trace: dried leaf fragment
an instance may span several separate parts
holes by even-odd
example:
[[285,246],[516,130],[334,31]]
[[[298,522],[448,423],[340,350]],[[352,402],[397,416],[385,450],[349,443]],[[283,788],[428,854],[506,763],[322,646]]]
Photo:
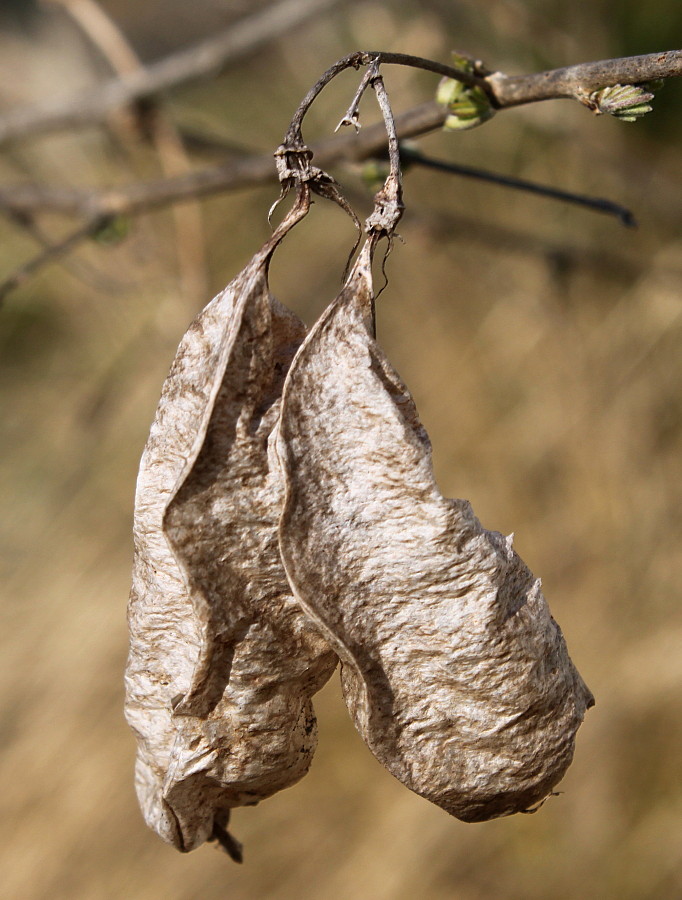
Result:
[[466,501],[444,499],[434,481],[429,443],[409,393],[374,340],[371,240],[365,247],[341,293],[313,327],[291,366],[284,391],[277,447],[287,479],[287,495],[280,527],[281,556],[296,596],[322,629],[341,658],[345,697],[355,724],[376,757],[408,787],[465,821],[478,821],[525,810],[551,792],[571,762],[576,732],[593,698],[568,657],[564,639],[550,613],[537,581],[511,547],[511,539],[483,529]]
[[184,852],[215,839],[237,860],[242,849],[226,830],[230,808],[253,804],[298,780],[307,772],[316,742],[316,724],[310,698],[330,677],[337,659],[292,597],[279,556],[277,526],[283,495],[283,482],[268,442],[278,417],[281,389],[291,360],[306,331],[301,321],[271,297],[266,277],[272,250],[301,213],[297,208],[231,284],[202,311],[183,338],[163,392],[140,466],[135,507],[135,559],[129,613],[131,644],[126,679],[126,716],[138,739],[136,787],[146,821],[164,839]]

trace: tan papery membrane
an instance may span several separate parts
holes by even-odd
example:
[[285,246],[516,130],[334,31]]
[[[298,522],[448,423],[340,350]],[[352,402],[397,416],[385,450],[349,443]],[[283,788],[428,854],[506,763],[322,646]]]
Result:
[[316,723],[310,698],[326,681],[335,667],[336,657],[293,599],[278,553],[277,526],[283,494],[283,484],[268,444],[278,413],[283,381],[292,358],[306,331],[302,322],[270,296],[266,275],[271,255],[284,234],[308,209],[302,199],[242,272],[196,318],[182,340],[164,389],[140,466],[135,505],[135,561],[129,611],[131,642],[126,678],[126,716],[138,739],[136,788],[146,821],[162,838],[184,852],[217,838],[234,858],[240,858],[240,847],[225,829],[230,808],[254,803],[296,782],[307,772],[316,743]]
[[284,390],[277,446],[288,484],[280,531],[281,555],[296,596],[319,625],[341,658],[344,693],[355,724],[375,756],[405,785],[464,821],[479,821],[526,810],[549,794],[571,763],[576,732],[593,698],[569,658],[562,633],[552,617],[537,581],[512,548],[512,539],[482,528],[467,501],[444,499],[434,480],[429,442],[410,395],[374,339],[371,239],[366,245],[342,291],[312,329],[291,366]]

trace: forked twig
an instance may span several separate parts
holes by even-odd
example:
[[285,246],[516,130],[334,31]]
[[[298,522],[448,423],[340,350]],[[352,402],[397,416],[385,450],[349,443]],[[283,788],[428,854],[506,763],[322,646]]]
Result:
[[[495,110],[552,98],[573,98],[599,113],[593,91],[619,83],[634,85],[682,74],[682,49],[621,59],[600,61],[524,76],[512,76],[490,71],[474,60],[467,71],[418,57],[395,53],[356,51],[332,65],[304,97],[275,156],[283,196],[293,185],[307,182],[313,191],[338,203],[353,219],[359,229],[361,225],[335,180],[322,169],[312,165],[313,154],[302,138],[301,127],[305,114],[322,89],[345,69],[393,63],[427,70],[484,91]],[[6,291],[58,255],[98,228],[98,223],[118,214],[131,215],[176,202],[270,181],[275,177],[270,156],[233,159],[228,164],[161,180],[96,191],[26,185],[0,189],[0,206],[15,215],[28,215],[44,209],[85,216],[86,222],[67,239],[28,263],[2,285]],[[631,213],[618,204],[468,168],[422,159],[421,164],[483,179],[553,197],[618,216],[623,224],[635,223]],[[372,126],[357,135],[339,135],[315,147],[317,160],[325,165],[344,159],[362,160],[386,152],[386,119],[384,125]],[[449,113],[437,103],[426,103],[397,116],[395,132],[402,138],[420,135],[440,127]],[[0,116],[0,141],[64,126],[64,118],[36,115]],[[358,125],[358,102],[370,83],[379,83],[371,72],[367,72],[342,123]],[[151,78],[140,95],[153,94],[159,87]],[[276,8],[291,11],[293,0],[283,0]],[[334,5],[333,0],[318,0],[317,8]],[[107,111],[118,103],[106,101]],[[95,115],[87,121],[97,121],[102,116]],[[265,26],[258,39],[269,31]]]

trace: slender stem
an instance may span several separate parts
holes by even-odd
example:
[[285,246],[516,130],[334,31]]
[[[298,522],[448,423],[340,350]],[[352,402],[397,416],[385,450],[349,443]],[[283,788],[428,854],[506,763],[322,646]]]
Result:
[[622,205],[606,199],[575,193],[511,176],[490,172],[482,169],[435,159],[427,156],[418,151],[401,145],[401,156],[404,161],[433,169],[504,186],[579,205],[600,212],[616,216],[625,227],[636,227],[636,221],[632,212]]
[[377,62],[373,66],[374,73],[372,80],[372,86],[375,92],[384,120],[388,143],[388,152],[391,176],[401,179],[400,150],[394,118],[383,80],[379,73]]
[[348,109],[336,127],[335,134],[344,126],[353,126],[356,132],[360,131],[359,112],[359,104],[367,89],[377,74],[376,65],[372,65],[365,73],[362,79],[354,97]]
[[402,198],[402,182],[399,145],[393,115],[383,81],[379,73],[379,64],[377,60],[371,66],[372,76],[371,83],[376,95],[383,116],[388,142],[388,150],[390,170],[383,187],[375,196],[375,210],[366,222],[366,231],[371,234],[388,237],[390,248],[397,224],[402,216],[404,209]]
[[382,64],[393,64],[416,68],[438,74],[442,76],[460,81],[470,87],[480,87],[489,93],[489,86],[485,77],[461,69],[424,58],[407,54],[378,51],[367,51],[366,55]]
[[[197,77],[205,77],[319,12],[334,8],[342,0],[280,0],[205,42],[171,55],[146,67],[145,71],[125,78],[112,78],[93,89],[10,111],[0,117],[0,144],[49,132],[84,126],[103,121],[112,110],[146,97],[151,97]],[[655,79],[682,75],[682,49],[632,57],[592,62],[529,75],[508,76],[501,72],[472,74],[432,61],[397,53],[360,53],[371,59],[381,56],[381,63],[414,66],[485,89],[497,109],[554,98],[578,97],[581,89],[589,91],[618,83],[636,84]]]
[[388,285],[388,277],[386,271],[386,261],[392,249],[397,225],[403,215],[404,207],[402,196],[402,177],[400,159],[400,149],[393,114],[383,80],[379,72],[379,61],[375,60],[371,65],[372,77],[371,83],[383,116],[388,143],[390,170],[383,186],[374,197],[374,211],[365,222],[365,229],[370,239],[370,252],[372,256],[380,239],[387,238],[387,243],[381,266],[384,282],[383,286],[374,297],[374,302]]
[[304,146],[301,135],[301,127],[304,116],[322,89],[341,72],[350,67],[356,68],[373,63],[398,65],[417,68],[459,81],[470,87],[478,87],[485,91],[494,107],[499,109],[549,99],[574,98],[584,103],[590,91],[618,83],[636,84],[659,78],[682,76],[682,49],[624,58],[596,61],[524,76],[508,76],[503,73],[484,70],[480,64],[474,63],[474,73],[424,58],[407,54],[378,51],[358,51],[343,58],[329,68],[305,96],[293,118],[283,144],[293,147]]
[[[395,64],[419,68],[483,89],[496,109],[556,98],[574,98],[590,107],[590,92],[614,84],[641,84],[651,80],[682,75],[682,49],[625,58],[599,61],[523,76],[511,76],[487,70],[474,60],[472,73],[429,60],[400,53],[357,51],[336,62],[308,92],[296,112],[279,153],[285,180],[301,184],[304,173],[313,191],[334,200],[354,216],[332,178],[309,164],[312,157],[301,136],[302,119],[320,92],[339,72],[364,65]],[[0,117],[0,142],[102,120],[108,111],[141,96],[149,96],[234,58],[315,11],[332,7],[343,0],[281,0],[273,5],[272,18],[254,16],[207,48],[203,45],[151,66],[138,76],[111,80],[89,95],[68,98],[60,104],[21,109]],[[0,285],[0,297],[46,263],[71,250],[78,242],[97,230],[101,222],[119,213],[133,214],[171,203],[274,180],[271,156],[236,159],[225,165],[173,178],[100,190],[56,188],[28,184],[0,189],[0,206],[16,215],[51,210],[85,217],[85,223],[60,243],[41,254]],[[384,115],[386,126],[372,126],[358,135],[340,135],[316,146],[317,157],[325,164],[344,159],[365,159],[382,151],[388,133],[390,149],[393,117]],[[416,136],[441,127],[447,113],[436,103],[426,103],[403,114],[397,119],[400,137]],[[617,204],[497,176],[496,181],[616,214],[624,224],[632,224],[632,215]],[[458,173],[493,180],[492,175],[461,168]],[[399,169],[393,168],[394,181],[399,185]],[[351,108],[351,124],[360,96]],[[384,89],[380,75],[372,82]],[[425,164],[440,168],[444,165],[434,162]]]
[[366,62],[362,51],[357,51],[339,60],[325,72],[306,94],[294,114],[282,144],[289,149],[303,149],[305,145],[302,139],[301,130],[303,119],[314,101],[323,89],[340,73],[351,67],[357,69]]
[[414,66],[447,74],[454,78],[470,80],[474,77],[455,68],[438,64],[426,59],[403,54],[357,51],[339,60],[327,70],[306,94],[295,112],[283,141],[275,153],[276,165],[281,186],[280,198],[271,208],[270,213],[294,185],[299,189],[307,183],[314,192],[334,201],[348,213],[359,228],[357,217],[334,180],[325,172],[312,164],[313,155],[302,137],[302,125],[305,115],[322,90],[339,74],[349,68],[359,69],[361,65],[369,66],[369,71],[363,78],[346,115],[339,124],[352,124],[359,128],[357,111],[360,100],[369,84],[374,87],[383,116],[389,145],[389,157],[391,161],[391,172],[382,190],[375,196],[375,211],[365,224],[369,234],[387,236],[390,242],[403,211],[399,148],[393,116],[383,82],[379,72],[379,65],[383,62]]
[[417,68],[461,81],[470,86],[477,86],[489,91],[488,85],[485,79],[457,68],[424,58],[406,54],[377,51],[357,51],[340,59],[323,74],[318,81],[307,93],[299,105],[291,121],[282,145],[294,150],[305,147],[301,133],[303,119],[314,101],[323,89],[339,74],[349,68],[359,69],[361,65],[382,64],[394,64]]

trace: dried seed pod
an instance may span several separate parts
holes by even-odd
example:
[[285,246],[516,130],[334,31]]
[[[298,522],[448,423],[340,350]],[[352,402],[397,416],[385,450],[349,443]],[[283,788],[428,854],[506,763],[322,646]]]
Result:
[[140,466],[135,507],[135,560],[129,614],[131,645],[126,678],[126,716],[139,741],[135,784],[146,821],[164,839],[185,852],[215,838],[237,859],[239,847],[225,830],[230,808],[256,802],[297,781],[307,772],[316,742],[316,725],[310,698],[330,677],[337,659],[292,597],[279,556],[277,527],[284,487],[269,440],[279,412],[281,389],[291,360],[306,331],[300,320],[270,297],[267,280],[268,263],[279,239],[307,211],[299,205],[234,281],[203,310],[183,338],[164,389]]
[[479,821],[528,809],[552,790],[571,762],[576,731],[593,699],[568,656],[563,636],[552,618],[537,581],[511,547],[511,539],[483,529],[466,501],[444,499],[434,481],[429,442],[408,392],[374,340],[371,246],[368,242],[341,293],[310,332],[291,367],[284,390],[277,448],[287,477],[287,495],[280,528],[280,548],[289,579],[300,602],[317,621],[341,658],[345,697],[356,726],[376,757],[407,786],[464,821]]

